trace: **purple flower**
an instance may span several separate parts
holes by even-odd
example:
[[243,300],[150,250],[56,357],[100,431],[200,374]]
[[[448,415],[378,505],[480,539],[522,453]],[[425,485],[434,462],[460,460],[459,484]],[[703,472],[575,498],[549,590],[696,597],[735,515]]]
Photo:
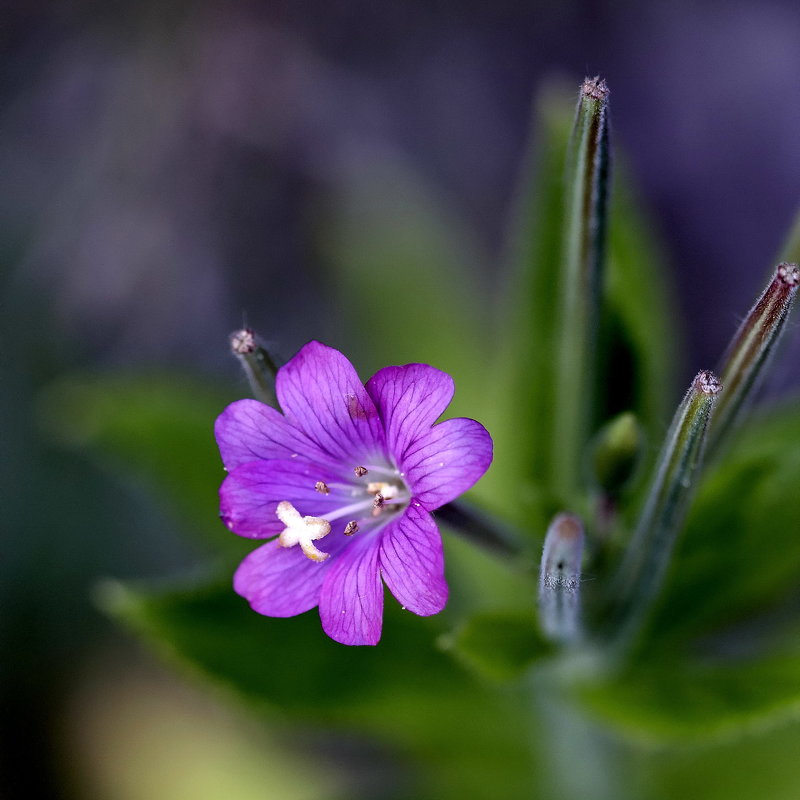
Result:
[[274,538],[248,555],[235,573],[234,588],[260,614],[287,618],[319,606],[323,629],[332,639],[348,645],[376,644],[381,636],[384,581],[403,607],[423,617],[441,611],[447,599],[441,538],[430,512],[468,490],[485,472],[492,460],[492,441],[486,430],[472,419],[456,418],[434,425],[453,397],[454,385],[449,375],[424,364],[385,367],[363,385],[351,363],[338,351],[313,340],[277,372],[276,393],[284,414],[255,400],[241,400],[229,405],[216,421],[215,434],[228,475],[220,489],[222,519],[231,530],[244,537]]

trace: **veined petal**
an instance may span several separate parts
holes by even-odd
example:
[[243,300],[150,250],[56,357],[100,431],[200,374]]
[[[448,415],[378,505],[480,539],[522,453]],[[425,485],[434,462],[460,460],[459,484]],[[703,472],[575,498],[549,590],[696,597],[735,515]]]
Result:
[[420,616],[435,614],[444,609],[448,596],[448,587],[444,577],[444,563],[441,537],[433,519],[428,512],[412,503],[401,517],[387,526],[382,532],[379,554],[379,562],[383,577],[394,597],[407,609]]
[[348,496],[339,490],[332,490],[326,495],[315,490],[316,481],[333,482],[337,479],[335,474],[314,464],[298,459],[272,459],[250,462],[240,465],[227,476],[220,488],[220,514],[227,527],[238,535],[255,538],[265,538],[279,534],[286,526],[278,519],[276,511],[279,502],[289,500],[301,515],[320,516],[348,503]]
[[313,340],[303,347],[298,354],[279,370],[276,380],[276,392],[280,405],[292,425],[302,431],[330,456],[345,463],[351,469],[367,456],[383,456],[385,449],[383,427],[374,405],[350,362],[338,351]]
[[418,500],[424,509],[433,510],[452,500],[473,486],[491,464],[493,447],[491,438],[485,428],[476,421],[465,418],[454,418],[438,424],[416,439],[407,449],[403,459],[399,465],[411,489],[413,497]]
[[326,634],[340,643],[350,645],[374,645],[379,641],[382,627],[383,605],[383,588],[378,565],[379,536],[366,536],[356,540],[335,558],[330,559],[331,564],[323,582],[319,603],[322,626]]
[[244,463],[260,459],[288,458],[294,454],[301,454],[309,460],[319,460],[326,457],[305,434],[295,428],[276,410],[256,400],[244,399],[230,404],[216,420],[214,432],[224,465],[230,471]]
[[[322,562],[313,561],[307,558],[298,547],[284,548],[276,540],[267,543],[253,551],[242,561],[234,576],[234,589],[239,595],[247,599],[254,610],[264,615],[278,617],[290,617],[304,612],[318,605],[323,581],[333,559]],[[331,533],[323,544],[334,554],[348,543],[343,535]]]
[[399,461],[410,443],[433,425],[452,400],[454,389],[453,379],[444,372],[424,364],[411,364],[403,366],[391,366],[380,370],[367,382],[366,389],[376,406],[384,425],[389,452]]

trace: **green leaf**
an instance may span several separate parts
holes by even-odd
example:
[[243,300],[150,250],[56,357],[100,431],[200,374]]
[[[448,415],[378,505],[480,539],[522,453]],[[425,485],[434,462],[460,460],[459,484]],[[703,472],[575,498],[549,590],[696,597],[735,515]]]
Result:
[[634,739],[652,743],[673,743],[685,746],[692,742],[710,739],[734,739],[749,730],[762,729],[790,719],[800,719],[800,646],[795,632],[793,645],[767,656],[725,660],[692,658],[683,660],[665,658],[637,665],[608,683],[584,688],[579,695],[591,712],[602,716]]
[[695,637],[732,624],[749,615],[759,613],[797,587],[800,550],[797,522],[800,517],[800,492],[796,491],[800,474],[800,407],[794,404],[779,410],[772,410],[746,424],[719,461],[711,465],[692,506],[673,561],[670,576],[649,629],[649,641],[643,642],[643,650],[658,653],[683,645]]
[[443,648],[468,667],[479,674],[492,680],[501,681],[511,680],[520,677],[539,659],[551,653],[552,649],[539,633],[533,612],[509,611],[485,611],[473,615],[453,633],[442,637],[440,643]]
[[616,176],[612,190],[605,295],[605,317],[601,325],[604,357],[600,372],[605,387],[603,405],[598,411],[598,421],[604,421],[620,413],[632,410],[643,425],[654,455],[677,400],[675,393],[675,364],[679,335],[672,323],[677,317],[665,262],[652,225],[643,212],[628,172],[619,165],[622,159],[617,155],[615,159]]
[[564,164],[575,110],[570,90],[559,84],[545,86],[535,105],[530,146],[522,169],[512,227],[510,254],[512,274],[500,311],[501,335],[495,378],[489,387],[493,400],[486,423],[495,441],[496,460],[482,483],[488,495],[513,521],[526,525],[532,537],[543,536],[549,519],[561,509],[561,504],[548,488],[552,471],[552,421],[554,417],[556,335],[564,210]]
[[157,592],[116,584],[107,585],[101,593],[101,605],[154,645],[165,656],[241,698],[252,712],[360,730],[416,759],[421,766],[420,786],[414,797],[526,798],[530,779],[526,706],[515,693],[491,694],[435,645],[444,623],[440,618],[420,618],[401,610],[395,602],[387,603],[382,642],[376,647],[348,647],[329,640],[322,631],[316,610],[287,620],[258,616],[233,592],[227,578],[180,589],[167,589]]
[[800,751],[800,725],[795,723],[757,731],[749,731],[747,735],[729,741],[709,743],[701,748],[679,746],[666,753],[661,748],[649,751],[638,759],[643,791],[638,796],[653,800],[672,800],[679,797],[697,798],[703,800],[743,800],[747,798],[768,798],[772,800],[796,800],[800,776],[796,754]]
[[219,520],[217,491],[224,474],[213,434],[214,419],[234,397],[185,376],[151,374],[96,377],[75,376],[60,381],[49,388],[40,405],[40,417],[49,434],[63,444],[85,450],[101,460],[104,466],[126,480],[138,479],[178,518],[185,530],[202,537],[216,548],[235,553],[244,552],[241,540],[227,532]]
[[678,546],[662,596],[631,664],[623,674],[603,685],[584,689],[582,696],[593,710],[638,737],[654,741],[730,736],[800,714],[800,623],[795,602],[800,554],[797,520],[800,516],[800,492],[796,491],[800,468],[800,408],[796,405],[770,412],[746,425],[701,485]]
[[[346,708],[345,717],[358,705],[376,700],[385,683],[400,682],[411,664],[424,671],[433,690],[442,690],[453,670],[434,645],[435,631],[428,622],[413,618],[420,626],[409,626],[411,613],[399,614],[388,625],[381,648],[344,647],[323,634],[316,610],[291,619],[265,617],[253,612],[242,598],[234,593],[229,575],[217,580],[174,590],[154,591],[115,583],[104,586],[101,605],[171,655],[196,666],[250,700],[283,711],[323,717]],[[334,688],[325,676],[339,676]],[[409,637],[415,643],[408,649]]]

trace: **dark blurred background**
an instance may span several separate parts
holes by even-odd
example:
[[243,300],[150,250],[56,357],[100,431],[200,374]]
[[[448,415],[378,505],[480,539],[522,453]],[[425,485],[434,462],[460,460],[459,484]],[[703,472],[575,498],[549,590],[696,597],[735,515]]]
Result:
[[[464,242],[489,298],[503,283],[507,219],[527,141],[532,97],[544,81],[559,75],[576,88],[585,75],[601,74],[611,87],[613,132],[619,160],[629,167],[665,247],[687,332],[681,376],[712,365],[763,283],[800,204],[800,9],[794,0],[647,3],[555,0],[548,2],[273,2],[3,3],[0,90],[0,244],[4,265],[0,279],[0,400],[4,499],[0,571],[0,671],[4,743],[0,747],[0,797],[92,796],[93,778],[63,780],[82,757],[63,742],[78,725],[69,711],[78,692],[91,692],[96,661],[116,636],[91,606],[91,588],[99,576],[162,575],[202,558],[176,527],[172,531],[135,490],[110,478],[100,466],[42,436],[41,395],[65,372],[155,367],[195,373],[244,391],[225,340],[245,320],[288,356],[311,337],[343,347],[359,337],[358,310],[331,291],[326,234],[354,183],[383,174],[386,197],[410,181],[469,234]],[[797,385],[789,370],[800,353],[800,337],[795,336],[771,388]],[[157,797],[145,790],[113,797]]]

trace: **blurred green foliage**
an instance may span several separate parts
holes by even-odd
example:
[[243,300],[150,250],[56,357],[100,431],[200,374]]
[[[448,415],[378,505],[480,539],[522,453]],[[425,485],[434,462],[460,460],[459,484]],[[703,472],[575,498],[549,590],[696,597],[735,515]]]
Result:
[[238,539],[219,535],[217,476],[221,463],[210,423],[226,404],[236,399],[230,388],[223,391],[197,379],[164,374],[120,374],[115,376],[67,378],[49,387],[40,402],[40,414],[54,440],[95,454],[111,472],[136,480],[161,501],[165,509],[186,525],[213,550],[243,555],[249,548],[237,547]]
[[[225,580],[157,593],[108,584],[102,594],[105,608],[157,644],[160,650],[240,695],[250,707],[282,719],[348,727],[365,732],[450,775],[448,788],[441,786],[441,777],[427,777],[416,796],[431,798],[466,793],[473,797],[514,796],[526,785],[522,776],[527,772],[526,716],[509,691],[499,700],[437,648],[435,642],[442,629],[442,620],[417,618],[392,603],[387,609],[383,642],[376,648],[346,648],[321,635],[317,614],[313,611],[291,620],[263,618],[253,614]],[[471,786],[478,772],[482,781]]]

